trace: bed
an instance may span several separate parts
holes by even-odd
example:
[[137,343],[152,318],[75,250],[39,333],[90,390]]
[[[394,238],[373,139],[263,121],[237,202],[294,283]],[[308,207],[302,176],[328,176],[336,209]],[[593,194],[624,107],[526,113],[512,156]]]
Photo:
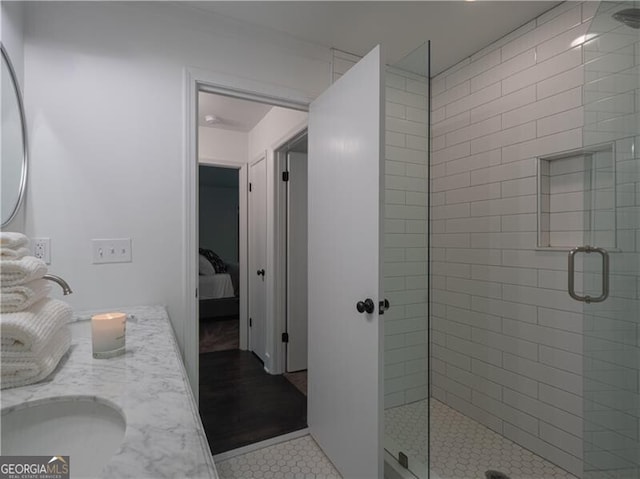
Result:
[[199,296],[201,300],[214,299],[218,299],[230,297],[235,297],[235,292],[230,273],[221,273],[208,276],[199,276]]
[[239,312],[239,264],[223,262],[217,255],[206,254],[208,250],[204,250],[205,254],[200,254],[199,263],[200,267],[199,284],[199,295],[200,319],[219,318],[233,316],[238,316]]

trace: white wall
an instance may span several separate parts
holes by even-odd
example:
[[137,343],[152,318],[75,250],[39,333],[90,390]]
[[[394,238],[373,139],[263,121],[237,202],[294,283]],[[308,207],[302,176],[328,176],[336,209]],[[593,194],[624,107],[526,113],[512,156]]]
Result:
[[[24,6],[21,2],[3,1],[0,4],[0,39],[9,56],[17,77],[20,89],[24,92]],[[24,232],[25,226],[25,203],[23,203],[19,211],[10,223],[3,229],[7,231],[15,231]]]
[[248,133],[248,161],[251,163],[255,161],[267,150],[272,152],[276,148],[306,125],[307,113],[280,107],[273,107],[253,129]]
[[[185,184],[185,68],[197,68],[250,79],[297,90],[314,97],[326,87],[329,74],[329,51],[288,37],[191,9],[187,6],[154,2],[37,2],[26,6],[25,69],[26,104],[31,141],[32,157],[26,218],[28,235],[52,238],[52,271],[68,279],[75,293],[67,299],[76,308],[110,308],[136,304],[166,304],[181,348],[184,328],[198,326],[185,315]],[[129,264],[91,265],[90,238],[129,237],[133,238],[133,262]]]
[[21,87],[23,87],[24,83],[24,6],[21,2],[9,1],[3,1],[0,5],[0,38],[4,46],[10,57]]
[[248,133],[207,127],[199,127],[199,132],[198,143],[199,163],[214,163],[219,162],[237,164],[246,164],[248,156]]
[[582,147],[583,118],[582,89],[584,75],[582,46],[571,47],[572,40],[585,34],[599,2],[564,3],[436,77],[432,84],[432,210],[433,306],[432,389],[434,397],[575,474],[582,472],[582,391],[582,304],[571,299],[567,293],[566,251],[536,251],[536,157]]

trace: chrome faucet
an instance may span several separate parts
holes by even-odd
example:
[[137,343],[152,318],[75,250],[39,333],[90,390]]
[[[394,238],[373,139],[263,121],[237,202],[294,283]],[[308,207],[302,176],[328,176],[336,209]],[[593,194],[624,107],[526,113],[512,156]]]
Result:
[[52,281],[56,283],[61,287],[63,291],[63,295],[68,295],[73,293],[71,292],[73,292],[68,284],[65,280],[58,276],[51,274],[46,274],[43,276],[43,280],[44,279]]

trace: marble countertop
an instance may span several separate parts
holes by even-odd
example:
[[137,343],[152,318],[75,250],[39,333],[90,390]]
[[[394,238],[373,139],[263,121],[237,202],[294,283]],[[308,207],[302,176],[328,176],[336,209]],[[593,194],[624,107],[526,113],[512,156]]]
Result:
[[28,401],[43,402],[73,396],[94,397],[114,404],[120,408],[126,419],[126,433],[120,448],[102,471],[101,477],[112,479],[127,478],[213,478],[218,477],[166,310],[161,306],[120,308],[129,316],[126,328],[126,354],[112,359],[96,359],[92,358],[90,317],[93,312],[78,313],[75,321],[71,325],[73,339],[70,351],[53,374],[41,383],[2,391],[1,404],[3,409],[17,406]]

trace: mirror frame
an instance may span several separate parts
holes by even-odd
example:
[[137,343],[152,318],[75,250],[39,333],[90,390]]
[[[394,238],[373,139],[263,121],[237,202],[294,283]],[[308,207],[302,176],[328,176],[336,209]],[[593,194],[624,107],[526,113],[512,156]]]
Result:
[[0,48],[2,60],[6,62],[11,78],[16,96],[21,119],[21,126],[23,138],[23,150],[22,169],[18,197],[16,204],[9,218],[0,225],[2,228],[8,225],[16,216],[24,200],[26,191],[26,187],[28,164],[28,146],[26,120],[25,112],[22,95],[14,68],[9,56],[2,42],[0,42]]

